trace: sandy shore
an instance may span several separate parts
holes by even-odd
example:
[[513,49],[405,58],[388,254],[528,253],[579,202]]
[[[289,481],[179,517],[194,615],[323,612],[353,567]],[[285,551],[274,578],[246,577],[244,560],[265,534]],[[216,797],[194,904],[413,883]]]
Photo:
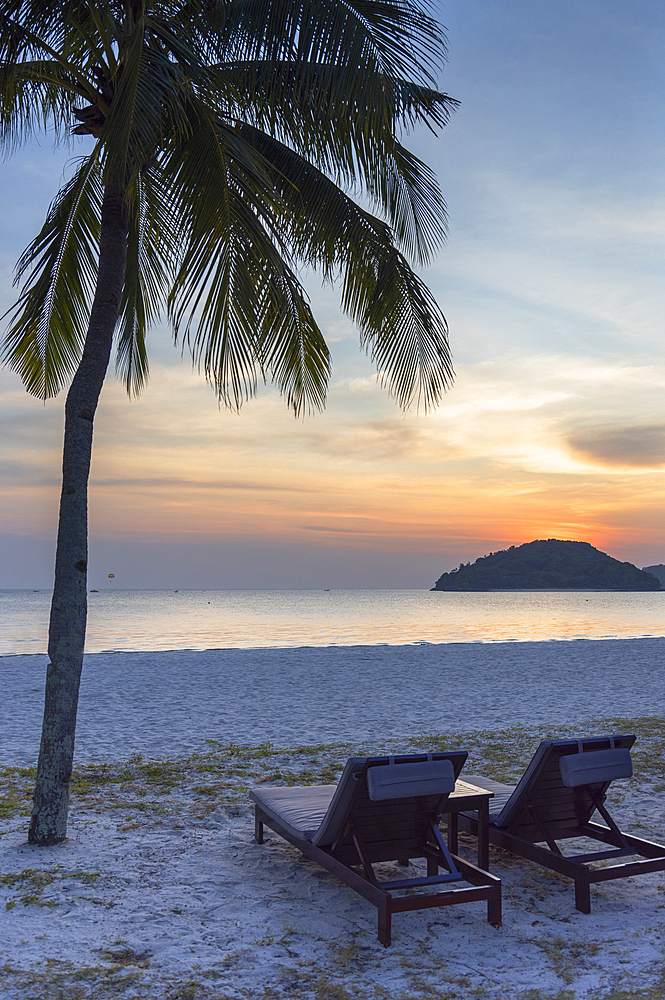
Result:
[[[11,767],[3,770],[2,820],[0,824],[0,997],[27,1000],[86,998],[225,1000],[256,997],[304,1000],[468,1000],[481,996],[492,1000],[655,999],[664,997],[665,873],[607,883],[592,889],[592,914],[585,917],[574,909],[572,885],[565,879],[493,850],[490,867],[503,879],[504,925],[498,931],[486,923],[483,903],[399,915],[394,919],[392,948],[385,950],[377,943],[375,909],[269,832],[263,846],[256,845],[246,789],[257,783],[317,783],[334,781],[346,757],[359,748],[353,743],[307,749],[212,747],[204,754],[155,762],[136,758],[119,763],[79,768],[74,781],[69,840],[53,849],[31,849],[24,841],[31,775]],[[611,805],[625,829],[665,842],[665,718],[591,721],[577,732],[636,731],[635,779],[614,784]],[[513,781],[518,776],[541,737],[563,732],[534,727],[449,735],[440,745],[465,747],[472,752],[466,769]],[[362,746],[368,752],[410,748],[387,740]]]
[[[507,643],[448,643],[430,645],[273,648],[93,654],[85,657],[77,726],[77,760],[124,760],[134,752],[154,756],[205,751],[207,738],[247,746],[270,742],[281,747],[348,740],[358,745],[390,735],[395,741],[419,733],[441,734],[459,729],[504,728],[511,725],[556,724],[563,727],[590,717],[649,715],[665,706],[665,638]],[[42,713],[46,656],[11,656],[0,658],[0,764],[31,764],[36,760]]]

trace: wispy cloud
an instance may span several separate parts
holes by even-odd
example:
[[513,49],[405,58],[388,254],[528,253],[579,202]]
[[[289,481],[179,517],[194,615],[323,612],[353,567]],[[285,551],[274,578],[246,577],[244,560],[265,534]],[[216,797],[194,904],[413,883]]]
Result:
[[665,468],[665,423],[659,425],[588,429],[568,436],[567,442],[571,449],[596,464],[613,468],[636,469],[656,469]]

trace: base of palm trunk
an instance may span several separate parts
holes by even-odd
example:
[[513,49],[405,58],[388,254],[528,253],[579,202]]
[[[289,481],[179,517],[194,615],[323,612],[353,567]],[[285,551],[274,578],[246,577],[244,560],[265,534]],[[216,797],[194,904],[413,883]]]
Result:
[[60,783],[54,783],[53,787],[47,789],[45,794],[35,795],[28,835],[28,843],[35,846],[51,846],[66,840],[69,794],[69,786],[64,786]]

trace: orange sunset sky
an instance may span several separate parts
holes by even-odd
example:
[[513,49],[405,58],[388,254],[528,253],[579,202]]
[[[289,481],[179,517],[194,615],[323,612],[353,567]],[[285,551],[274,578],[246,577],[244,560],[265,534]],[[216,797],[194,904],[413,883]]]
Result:
[[[334,367],[327,411],[297,422],[269,386],[238,415],[219,410],[214,393],[173,345],[166,326],[151,332],[151,384],[140,399],[132,401],[110,375],[97,414],[90,500],[90,587],[104,586],[111,571],[119,587],[430,587],[441,573],[495,549],[547,537],[584,540],[639,566],[665,561],[665,254],[665,181],[663,11],[655,3],[520,2],[468,4],[455,0],[439,11],[449,33],[450,56],[441,87],[463,103],[442,136],[413,135],[406,141],[437,170],[450,212],[449,244],[425,276],[448,318],[457,382],[434,414],[401,413],[378,384],[369,360],[358,351],[358,334],[339,312],[336,290],[308,281],[314,312],[331,345]],[[48,587],[52,577],[64,396],[43,403],[26,396],[17,375],[0,373],[0,544],[0,587]],[[2,166],[4,197],[0,210],[0,307],[12,304],[12,266],[40,224],[76,149],[53,151],[48,140],[24,148]]]

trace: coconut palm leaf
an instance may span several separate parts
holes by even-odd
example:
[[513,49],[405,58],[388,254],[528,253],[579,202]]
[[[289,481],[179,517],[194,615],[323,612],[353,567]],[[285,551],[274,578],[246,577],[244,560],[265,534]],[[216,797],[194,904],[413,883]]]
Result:
[[404,251],[424,265],[445,238],[446,208],[434,174],[394,137],[398,116],[407,117],[411,124],[428,117],[431,123],[446,124],[457,103],[444,94],[394,81],[382,75],[362,85],[379,96],[358,122],[354,109],[367,104],[367,94],[348,86],[348,78],[357,78],[338,67],[262,62],[252,64],[232,65],[216,69],[206,90],[206,98],[222,117],[240,118],[269,135],[277,137],[337,182],[347,186],[361,184],[390,224]]
[[164,186],[159,171],[145,169],[138,177],[135,198],[132,203],[129,218],[128,247],[127,260],[117,339],[116,373],[124,382],[130,395],[139,395],[147,380],[149,367],[146,346],[146,332],[159,318],[168,295],[178,257],[177,220],[173,217],[170,193]]
[[323,405],[329,365],[327,348],[310,312],[303,289],[287,261],[285,241],[278,228],[283,209],[261,156],[222,122],[207,113],[196,100],[189,107],[191,130],[185,141],[165,157],[161,165],[165,172],[172,170],[169,186],[183,236],[183,255],[170,299],[170,310],[176,334],[189,345],[195,361],[213,383],[224,403],[236,408],[255,393],[259,376],[269,371],[295,411]]
[[85,339],[91,301],[97,274],[100,206],[103,190],[97,149],[83,160],[72,178],[53,203],[41,232],[24,252],[17,266],[17,280],[30,274],[16,305],[9,311],[12,321],[5,338],[2,357],[21,377],[28,391],[43,399],[57,394],[78,364]]
[[362,341],[380,365],[383,381],[402,406],[407,406],[415,399],[426,409],[436,404],[452,379],[452,368],[448,346],[446,322],[435,301],[395,247],[390,227],[362,209],[323,174],[283,144],[246,125],[238,130],[273,169],[273,185],[280,194],[289,223],[290,248],[294,256],[321,270],[325,278],[331,279],[339,269],[343,281],[342,306],[361,329]]

